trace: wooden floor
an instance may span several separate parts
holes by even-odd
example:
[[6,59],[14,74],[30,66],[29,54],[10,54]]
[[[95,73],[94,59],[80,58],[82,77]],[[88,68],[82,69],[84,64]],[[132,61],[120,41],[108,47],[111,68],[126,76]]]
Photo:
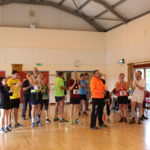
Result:
[[[150,150],[150,121],[148,120],[144,121],[142,125],[131,125],[123,123],[118,123],[118,113],[112,113],[111,119],[111,123],[107,123],[109,127],[107,128],[102,128],[99,130],[93,130],[89,129],[89,117],[81,117],[83,124],[79,125],[73,125],[73,126],[68,123],[56,123],[52,122],[51,124],[46,124],[42,120],[44,127],[37,127],[33,129],[30,128],[30,119],[23,121],[20,116],[20,121],[24,126],[24,128],[16,129],[15,127],[11,132],[4,134],[0,134],[0,150]],[[50,116],[52,119],[54,111],[54,106],[51,107]],[[69,111],[69,104],[64,108],[67,115]]]

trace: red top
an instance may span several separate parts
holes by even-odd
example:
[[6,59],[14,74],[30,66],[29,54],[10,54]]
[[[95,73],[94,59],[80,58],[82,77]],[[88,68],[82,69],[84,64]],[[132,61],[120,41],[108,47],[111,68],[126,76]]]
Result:
[[119,82],[116,83],[117,89],[119,89],[117,92],[117,96],[128,96],[128,93],[127,88],[124,87],[127,87],[127,83],[125,82],[123,82],[123,85]]
[[[76,83],[73,88],[70,92],[70,98],[80,98],[79,91],[79,85]],[[71,87],[74,83],[75,82],[72,78],[69,82],[69,87]]]

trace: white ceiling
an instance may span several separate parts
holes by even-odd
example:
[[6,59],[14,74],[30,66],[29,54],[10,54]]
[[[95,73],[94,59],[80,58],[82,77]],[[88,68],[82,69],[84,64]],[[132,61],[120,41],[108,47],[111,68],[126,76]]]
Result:
[[[66,8],[70,10],[74,13],[76,13],[71,16],[81,16],[81,20],[82,18],[87,24],[89,23],[93,28],[94,26],[95,30],[99,30],[100,32],[100,27],[102,27],[101,31],[107,31],[112,28],[118,25],[129,22],[131,20],[145,13],[146,12],[150,11],[150,0],[90,0],[92,1],[86,0],[43,0],[43,3],[47,1],[50,1],[60,6],[60,10],[58,10],[58,14],[59,13],[61,13],[61,7]],[[100,3],[102,2],[101,1],[106,3],[109,7],[109,8]],[[40,1],[41,3],[41,0],[34,0],[36,1]],[[81,8],[83,9],[80,9],[81,6],[85,5]],[[71,29],[71,25],[70,27],[67,29]],[[65,30],[68,27],[64,27]],[[86,26],[85,25],[85,29],[86,31]],[[60,18],[62,15],[60,14]],[[61,4],[61,5],[58,4],[62,3]],[[87,3],[86,4],[86,5],[83,4]],[[89,28],[87,29],[88,31],[89,29]],[[62,17],[61,20],[63,19]],[[73,17],[72,20],[74,19]],[[23,0],[19,0],[21,1]]]

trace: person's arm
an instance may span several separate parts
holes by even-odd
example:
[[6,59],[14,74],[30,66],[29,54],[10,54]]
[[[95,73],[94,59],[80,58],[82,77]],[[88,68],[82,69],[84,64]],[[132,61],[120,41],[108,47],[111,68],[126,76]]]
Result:
[[143,90],[145,89],[145,83],[143,82],[142,86],[138,85],[137,81],[136,83],[135,81],[135,85],[138,89]]
[[36,81],[34,77],[33,76],[33,75],[29,77],[29,82],[32,86],[36,85]]
[[13,94],[13,92],[11,88],[9,87],[7,87],[8,89],[9,96],[12,96]]
[[128,90],[129,86],[128,87],[128,82],[124,82],[126,83],[122,86],[127,90]]
[[23,92],[24,91],[25,91],[29,89],[30,87],[30,85],[28,86],[25,85],[26,80],[25,80],[22,85]]
[[66,89],[64,85],[64,83],[60,83],[60,85],[59,85],[62,90],[66,90]]
[[136,86],[135,85],[135,80],[133,81],[131,86],[133,91],[134,91]]
[[79,84],[80,82],[80,87],[88,88],[88,83],[87,86],[84,82],[80,81]]
[[116,91],[119,91],[120,89],[119,85],[118,87],[118,81],[115,86]]
[[69,85],[69,90],[71,91],[74,87],[76,83],[76,81],[74,81],[73,85],[70,80]]
[[86,86],[81,79],[80,81],[79,79],[79,83],[80,87],[85,87]]

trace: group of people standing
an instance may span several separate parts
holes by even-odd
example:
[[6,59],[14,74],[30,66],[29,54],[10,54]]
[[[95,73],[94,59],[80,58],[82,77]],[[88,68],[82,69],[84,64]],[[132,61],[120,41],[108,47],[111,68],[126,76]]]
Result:
[[49,95],[49,86],[50,85],[46,84],[43,74],[44,73],[39,72],[37,68],[35,67],[34,66],[33,72],[27,72],[26,75],[26,79],[22,82],[20,81],[18,72],[16,71],[12,71],[12,75],[7,78],[5,77],[1,77],[0,80],[0,132],[4,133],[12,130],[12,117],[13,115],[15,127],[23,127],[23,125],[18,122],[18,112],[20,104],[20,93],[21,87],[23,90],[23,102],[22,117],[25,121],[26,117],[26,111],[28,103],[29,105],[29,116],[31,119],[31,126],[32,128],[36,126],[42,126],[40,119],[42,110],[43,109],[43,105],[45,105],[45,114],[46,118],[45,122],[50,122],[49,118],[48,117]]
[[[87,112],[86,111],[88,108],[88,100],[89,84],[87,80],[88,80],[89,75],[87,74],[81,74],[79,79],[77,73],[78,72],[72,72],[72,77],[69,82],[68,80],[67,86],[65,86],[64,76],[63,72],[58,72],[58,76],[56,78],[54,82],[54,87],[56,104],[55,111],[55,116],[54,121],[67,122],[69,121],[65,119],[64,118],[63,113],[64,109],[65,91],[68,90],[69,90],[70,94],[70,102],[71,106],[70,111],[70,122],[72,125],[81,123],[80,119],[79,121],[79,116],[81,113],[86,116],[87,116]],[[58,118],[58,109],[60,112],[60,118]]]
[[[67,82],[65,81],[63,72],[58,72],[58,76],[54,79],[54,89],[56,105],[55,106],[55,113],[53,121],[66,122],[70,122],[71,125],[75,124],[79,124],[82,122],[78,119],[81,114],[87,116],[88,104],[88,100],[90,96],[92,99],[92,108],[90,126],[91,129],[99,129],[96,124],[97,118],[99,127],[106,127],[108,126],[104,123],[103,114],[105,103],[107,107],[108,115],[110,115],[110,111],[111,95],[107,88],[105,84],[105,80],[101,78],[102,74],[97,70],[93,71],[93,76],[89,83],[89,76],[87,73],[81,74],[79,79],[77,72],[72,72],[72,78]],[[45,107],[45,122],[50,123],[48,110],[50,102],[49,100],[50,86],[46,82],[43,73],[39,72],[35,66],[32,72],[26,72],[26,78],[22,83],[19,79],[19,75],[17,71],[13,71],[11,76],[9,78],[1,77],[0,80],[0,132],[4,132],[11,131],[12,127],[11,122],[12,115],[14,115],[14,119],[15,127],[24,127],[18,121],[18,111],[20,104],[20,89],[23,88],[23,103],[22,116],[23,120],[26,120],[26,115],[27,105],[29,105],[29,118],[31,118],[31,127],[33,128],[37,126],[41,127],[41,114],[44,105]],[[131,118],[129,122],[132,124],[136,122],[135,117],[135,109],[137,103],[139,107],[139,116],[138,123],[140,124],[142,120],[143,114],[142,104],[144,99],[144,93],[146,84],[144,79],[142,79],[142,72],[138,70],[135,74],[135,79],[132,84],[132,89],[133,91],[131,101]],[[125,76],[122,72],[119,76],[119,81],[116,83],[115,88],[117,94],[120,110],[120,122],[128,122],[127,119],[128,90],[128,83],[124,79]],[[64,118],[64,102],[66,98],[67,92],[68,90],[70,94],[70,116],[69,121]]]
[[[136,71],[135,74],[135,78],[132,83],[131,87],[132,89],[132,93],[129,99],[129,90],[128,83],[124,80],[125,76],[125,74],[124,73],[120,73],[118,82],[116,82],[115,89],[117,97],[117,100],[119,104],[120,118],[119,122],[121,123],[123,122],[127,123],[128,122],[127,115],[127,109],[129,100],[130,98],[131,104],[130,102],[131,108],[131,118],[129,121],[130,124],[135,124],[136,122],[135,116],[136,114],[137,106],[139,109],[139,115],[137,123],[140,124],[141,124],[143,119],[148,119],[148,118],[144,116],[144,105],[143,107],[145,97],[146,85],[146,83],[144,79],[142,79],[142,72],[140,71]],[[91,117],[91,122],[90,127],[93,129],[98,129],[98,127],[96,125],[96,119],[98,115],[98,120],[100,128],[101,127],[107,127],[107,125],[105,125],[102,116],[103,116],[103,112],[104,106],[106,102],[105,100],[108,99],[109,101],[111,96],[107,96],[107,89],[102,79],[101,78],[101,74],[97,69],[96,71],[95,69],[93,78],[91,79],[90,86],[91,90],[92,102],[93,107]]]
[[[140,71],[136,71],[135,74],[135,78],[132,83],[131,88],[132,86],[132,95],[131,93],[130,98],[131,104],[130,102],[131,108],[131,118],[129,122],[131,124],[132,124],[136,123],[135,115],[136,113],[137,107],[135,106],[138,106],[139,110],[139,117],[137,122],[140,125],[143,119],[147,119],[144,115],[144,107],[143,105],[145,97],[146,87],[146,83],[144,79],[142,79],[142,72]],[[128,122],[127,119],[127,109],[129,100],[128,95],[129,97],[129,92],[128,83],[125,81],[124,80],[125,75],[122,72],[119,76],[119,80],[116,84],[116,89],[118,98],[120,113],[120,121],[118,122]]]

